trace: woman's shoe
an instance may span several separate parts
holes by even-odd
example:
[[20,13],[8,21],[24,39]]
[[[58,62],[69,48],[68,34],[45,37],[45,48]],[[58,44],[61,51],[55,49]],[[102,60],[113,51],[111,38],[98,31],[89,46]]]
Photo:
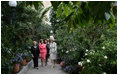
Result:
[[54,68],[53,64],[51,67],[52,68]]
[[52,67],[55,68],[55,65]]
[[36,69],[39,69],[37,66]]
[[38,69],[38,67],[34,67],[34,69]]

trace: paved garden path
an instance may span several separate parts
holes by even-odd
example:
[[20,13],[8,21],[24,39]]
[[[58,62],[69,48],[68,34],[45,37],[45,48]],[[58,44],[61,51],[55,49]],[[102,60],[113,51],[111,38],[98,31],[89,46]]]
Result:
[[50,58],[48,64],[48,65],[44,67],[41,67],[41,62],[39,58],[39,69],[34,69],[33,66],[25,73],[28,74],[66,74],[61,68],[59,64],[57,64],[56,63],[55,68],[51,68],[51,63]]

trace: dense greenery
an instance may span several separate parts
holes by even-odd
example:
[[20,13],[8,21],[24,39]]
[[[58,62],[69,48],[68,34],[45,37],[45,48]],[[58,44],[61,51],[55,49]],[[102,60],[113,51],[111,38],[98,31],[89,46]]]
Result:
[[[103,74],[101,73],[116,74],[117,72],[117,22],[116,24],[117,16],[117,6],[114,4],[117,2],[111,1],[51,1],[52,7],[53,8],[50,7],[46,9],[44,9],[42,2],[38,1],[39,2],[33,1],[26,1],[22,2],[20,1],[18,2],[18,6],[16,8],[16,16],[15,25],[11,24],[12,15],[10,14],[12,13],[11,9],[8,5],[8,2],[4,1],[5,2],[1,2],[1,39],[1,49],[1,56],[2,64],[1,62],[2,73],[13,73],[13,65],[19,63],[21,63],[23,59],[31,56],[30,49],[29,49],[32,44],[32,41],[35,40],[38,42],[40,38],[49,38],[50,34],[50,30],[53,30],[56,43],[57,43],[58,49],[58,57],[57,61],[58,63],[63,62],[64,64],[62,67],[63,70],[69,73],[94,74]],[[46,15],[45,15],[48,10],[50,10],[50,19],[51,25],[50,25],[44,22],[48,21]]]
[[[91,74],[102,73],[117,73],[117,44],[116,42],[117,38],[117,33],[116,16],[116,6],[112,5],[115,2],[104,2],[104,6],[102,3],[103,2],[82,2],[66,1],[58,2],[52,1],[53,8],[51,16],[51,22],[54,28],[55,27],[56,27],[56,31],[55,35],[56,41],[58,45],[58,60],[59,62],[63,61],[64,62],[64,66],[61,68],[65,69],[63,70],[69,73],[77,73],[88,74],[93,73]],[[79,67],[76,66],[81,64],[78,63],[81,63],[82,69]],[[58,23],[57,21],[58,19]]]
[[[87,1],[88,2],[79,1],[75,2],[77,1],[65,1],[57,2],[53,1],[51,2],[53,6],[53,7],[57,12],[56,18],[57,17],[62,17],[64,18],[64,22],[65,20],[67,25],[68,23],[68,31],[71,27],[72,28],[76,29],[78,26],[84,27],[88,25],[90,23],[94,23],[94,25],[98,25],[100,23],[104,24],[104,22],[105,24],[107,20],[108,24],[109,22],[111,26],[113,26],[115,22],[115,18],[117,17],[116,15],[116,11],[117,7],[112,4],[116,2],[108,1],[104,1],[104,6],[103,3],[102,5],[103,1],[91,1],[93,2]],[[59,9],[56,9],[57,8]]]
[[[101,73],[105,73],[112,74],[112,73],[116,74],[117,72],[117,59],[116,61],[117,57],[117,53],[116,55],[117,51],[116,42],[116,38],[112,38],[114,39],[110,39],[103,42],[100,46],[101,47],[94,49],[96,50],[91,50],[87,52],[86,51],[87,55],[85,57],[87,58],[83,59],[83,66],[86,66],[84,67],[83,68],[83,69],[81,73],[94,73],[92,74]],[[87,62],[87,60],[90,60],[90,63]]]
[[19,0],[17,7],[14,9],[16,9],[15,16],[15,25],[11,24],[12,16],[12,12],[10,7],[6,1],[4,1],[0,4],[2,4],[2,8],[1,12],[2,16],[1,27],[2,31],[1,29],[2,36],[1,34],[2,41],[1,39],[2,44],[1,45],[2,51],[1,55],[2,59],[2,73],[13,73],[13,66],[18,63],[21,63],[24,58],[31,57],[30,46],[32,45],[32,41],[35,40],[38,42],[38,40],[42,38],[46,38],[49,37],[49,32],[51,28],[51,27],[43,21],[47,19],[46,15],[45,17],[46,12],[51,8],[48,8],[44,9],[41,5],[38,11],[33,8],[34,7],[28,6],[26,8],[26,3],[24,2],[20,2]]
[[[87,28],[78,28],[77,31],[73,31],[69,33],[63,29],[57,30],[56,35],[55,34],[56,41],[58,45],[58,51],[59,61],[64,61],[67,66],[75,66],[79,63],[77,62],[83,62],[83,67],[86,67],[84,68],[83,68],[81,73],[105,73],[103,72],[110,73],[116,73],[117,71],[116,72],[117,64],[117,59],[116,61],[117,55],[117,48],[116,44],[117,46],[116,39],[117,35],[116,34],[116,25],[113,29],[104,28],[105,31],[100,32],[94,31],[91,29],[91,30]],[[98,37],[99,36],[94,36],[94,38],[96,38],[94,45],[92,45],[91,42],[90,38],[88,37],[92,36],[96,32],[100,36]],[[91,61],[90,66],[87,62],[88,58]],[[103,66],[102,67],[98,67],[98,64],[102,64],[101,65]],[[107,56],[108,58],[109,59],[105,59],[104,56]],[[91,44],[93,47],[91,50]],[[102,49],[102,47],[105,47],[105,49]],[[102,65],[103,64],[105,64],[108,63],[107,65]],[[86,51],[86,50],[88,50],[87,54]],[[86,32],[83,30],[87,30]],[[79,73],[79,69],[78,72],[75,73]],[[93,67],[93,68],[90,67],[94,66]],[[95,27],[90,27],[93,28]],[[93,33],[91,32],[95,32],[94,33]],[[105,61],[104,63],[102,62]],[[110,65],[112,66],[107,66]],[[98,69],[93,69],[96,68]],[[73,72],[68,72],[71,73]],[[99,32],[100,33],[101,33],[100,35]],[[91,54],[92,53],[94,54]],[[87,55],[89,56],[86,56]]]

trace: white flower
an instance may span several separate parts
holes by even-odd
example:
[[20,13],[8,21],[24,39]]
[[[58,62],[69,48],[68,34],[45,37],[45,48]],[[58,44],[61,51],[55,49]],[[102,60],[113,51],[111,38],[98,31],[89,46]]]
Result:
[[10,51],[7,52],[10,53]]
[[109,57],[105,56],[103,57],[106,59]]
[[77,50],[77,48],[74,49]]
[[105,71],[103,74],[107,74]]
[[96,51],[93,51],[93,55],[95,52]]
[[73,50],[74,51],[75,51],[74,47]]
[[85,55],[88,55],[86,52]]
[[93,54],[91,51],[90,54]]
[[30,45],[28,48],[31,49]]
[[70,51],[71,51],[71,50],[70,49]]
[[62,51],[63,53],[63,50]]
[[66,51],[67,54],[69,51]]
[[90,63],[90,61],[91,60],[87,59],[87,63]]
[[102,48],[103,49],[105,49],[104,45]]
[[99,66],[102,66],[100,63]]
[[88,49],[86,49],[86,52],[88,52]]
[[79,63],[77,64],[82,66],[82,62],[77,62]]

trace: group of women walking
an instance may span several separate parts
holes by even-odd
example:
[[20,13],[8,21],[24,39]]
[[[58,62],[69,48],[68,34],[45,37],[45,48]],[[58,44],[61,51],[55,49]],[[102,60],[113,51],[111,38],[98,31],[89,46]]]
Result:
[[50,43],[48,39],[42,40],[44,39],[40,39],[40,43],[38,45],[36,41],[33,41],[33,46],[31,47],[31,51],[34,64],[34,68],[38,69],[38,58],[40,55],[41,61],[41,66],[43,67],[47,65],[48,59],[50,57],[52,65],[51,67],[54,68],[55,66],[57,51],[57,46],[55,42],[54,43],[54,38],[52,35],[50,38]]

